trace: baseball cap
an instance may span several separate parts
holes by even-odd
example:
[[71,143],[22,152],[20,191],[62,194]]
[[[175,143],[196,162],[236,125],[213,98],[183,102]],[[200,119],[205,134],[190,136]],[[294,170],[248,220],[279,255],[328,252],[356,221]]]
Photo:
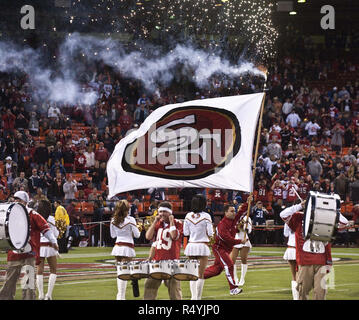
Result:
[[10,160],[11,162],[12,158],[13,157],[9,156],[8,157],[7,156],[5,160]]
[[18,191],[14,194],[14,198],[17,198],[28,203],[30,199],[29,200],[29,195],[24,191]]

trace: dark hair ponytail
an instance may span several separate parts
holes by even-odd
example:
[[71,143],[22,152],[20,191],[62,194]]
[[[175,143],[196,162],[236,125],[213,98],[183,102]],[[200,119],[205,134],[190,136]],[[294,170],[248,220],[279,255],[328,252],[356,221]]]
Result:
[[205,196],[201,194],[197,194],[192,198],[191,205],[191,209],[194,213],[198,213],[204,211],[206,207],[206,200]]

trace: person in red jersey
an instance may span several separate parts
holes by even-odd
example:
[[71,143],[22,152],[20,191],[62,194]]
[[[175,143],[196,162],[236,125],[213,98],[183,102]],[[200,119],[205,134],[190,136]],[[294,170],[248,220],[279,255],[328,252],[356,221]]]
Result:
[[309,193],[310,187],[308,183],[306,183],[305,178],[304,176],[300,176],[299,180],[298,191],[299,194],[302,199],[306,199]]
[[[0,300],[14,300],[16,291],[16,283],[20,276],[22,268],[25,267],[25,275],[22,281],[22,300],[36,300],[35,275],[35,264],[36,260],[39,256],[40,246],[40,233],[44,235],[49,241],[54,249],[58,250],[57,241],[50,228],[46,220],[38,213],[31,208],[27,207],[29,213],[30,225],[30,240],[24,248],[20,250],[9,250],[7,255],[8,267],[6,271],[5,282],[0,292]],[[26,206],[29,201],[29,195],[24,191],[19,191],[14,194],[15,201],[20,203]]]
[[[303,226],[302,226],[304,215],[300,210],[304,210],[305,208],[306,201],[302,201],[300,204],[296,204],[285,209],[280,214],[280,216],[285,223],[295,232],[296,256],[296,262],[298,267],[297,278],[297,290],[299,293],[299,300],[307,300],[310,292],[313,288],[313,300],[325,300],[327,290],[326,287],[325,275],[330,271],[330,266],[332,265],[331,248],[331,244],[327,242],[317,241],[309,239],[305,240],[303,236]],[[346,218],[340,214],[339,223],[339,228],[344,226],[349,222]]]
[[[157,210],[158,212],[153,223],[146,232],[146,239],[149,240],[155,239],[154,254],[152,260],[156,261],[167,260],[176,260],[180,259],[180,252],[183,233],[183,226],[181,221],[175,219],[172,213],[172,207],[171,203],[165,201],[160,204]],[[147,277],[144,288],[144,300],[155,300],[157,296],[158,290],[163,280],[148,278]],[[164,281],[167,288],[168,288],[169,298],[172,300],[182,300],[182,294],[180,282],[174,278],[172,278]]]
[[234,266],[230,254],[234,245],[243,243],[243,240],[235,239],[235,236],[237,232],[237,225],[240,218],[246,211],[249,203],[254,199],[251,194],[247,199],[247,202],[240,206],[237,213],[236,213],[233,205],[225,205],[224,210],[224,216],[217,226],[216,233],[215,242],[212,247],[212,251],[215,258],[214,264],[211,266],[206,268],[204,275],[204,280],[219,275],[224,270],[230,289],[230,295],[236,295],[241,293],[243,290],[236,285],[234,275]]
[[271,189],[273,193],[273,201],[277,201],[279,199],[283,200],[283,195],[284,187],[280,180],[278,178],[273,184],[271,188]]
[[293,176],[287,184],[286,187],[287,194],[286,203],[290,205],[294,203],[296,201],[297,197],[296,193],[294,192],[298,190],[298,185],[296,184],[296,180]]

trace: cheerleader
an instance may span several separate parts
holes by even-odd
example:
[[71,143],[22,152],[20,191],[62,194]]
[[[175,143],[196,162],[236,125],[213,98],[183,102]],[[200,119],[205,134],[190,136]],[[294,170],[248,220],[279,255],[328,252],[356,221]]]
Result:
[[[38,290],[39,296],[39,300],[52,300],[52,294],[56,280],[57,276],[57,259],[58,251],[51,246],[51,244],[46,237],[41,234],[40,241],[40,248],[38,264],[37,269],[37,275],[36,282]],[[59,231],[55,225],[55,217],[51,213],[51,203],[47,200],[40,200],[38,205],[37,212],[41,214],[47,221],[54,236],[57,239],[59,235]],[[44,297],[43,282],[43,273],[44,269],[45,259],[46,259],[49,265],[50,273],[48,281],[48,289],[46,294]]]
[[[234,266],[234,278],[237,286],[243,286],[245,282],[245,277],[247,272],[248,266],[247,261],[248,255],[252,247],[251,243],[248,236],[252,231],[252,221],[250,217],[243,215],[240,219],[237,227],[239,232],[236,233],[235,239],[239,239],[243,240],[246,238],[247,241],[243,244],[239,244],[234,246],[231,253],[231,258],[233,262]],[[236,259],[240,253],[241,265],[241,277],[239,281],[238,280],[237,272]]]
[[[125,200],[121,200],[116,203],[113,216],[111,220],[110,229],[110,233],[112,238],[116,238],[115,244],[111,253],[111,255],[115,256],[116,262],[127,262],[131,261],[133,257],[135,257],[134,243],[133,238],[140,238],[140,232],[137,226],[135,218],[128,215],[130,207],[128,202]],[[117,283],[118,291],[116,299],[119,300],[125,300],[125,296],[127,284],[127,281],[123,280],[117,278]]]
[[288,238],[287,244],[287,248],[284,254],[283,259],[287,261],[288,261],[291,270],[292,276],[291,286],[292,292],[293,300],[298,300],[299,298],[299,294],[297,290],[296,273],[297,268],[296,261],[296,257],[295,236],[295,231],[294,233],[286,223],[284,226],[284,231],[283,229],[284,236]]
[[190,258],[188,259],[194,259],[199,260],[199,277],[197,281],[190,281],[191,300],[201,300],[204,283],[204,274],[208,261],[208,256],[211,254],[208,246],[209,238],[213,236],[214,232],[213,229],[212,220],[209,214],[204,211],[206,207],[206,198],[201,194],[196,194],[191,201],[191,206],[192,212],[187,213],[184,222],[183,228],[184,236],[189,236],[188,244],[185,249],[184,254]]

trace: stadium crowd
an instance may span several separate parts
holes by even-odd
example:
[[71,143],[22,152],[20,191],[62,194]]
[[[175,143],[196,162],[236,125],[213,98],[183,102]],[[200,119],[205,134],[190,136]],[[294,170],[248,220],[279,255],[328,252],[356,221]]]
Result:
[[[23,74],[0,74],[0,201],[8,201],[17,190],[26,190],[34,200],[47,198],[52,202],[57,201],[65,206],[70,217],[70,225],[91,220],[99,221],[115,207],[107,198],[106,177],[106,164],[115,146],[130,130],[138,128],[150,113],[166,104],[194,99],[260,92],[262,88],[259,80],[255,78],[226,79],[213,76],[211,88],[199,89],[191,83],[175,83],[169,88],[163,88],[156,94],[147,94],[140,82],[129,79],[98,63],[95,67],[95,78],[83,84],[84,89],[96,91],[100,97],[95,105],[65,105],[48,101],[38,101],[33,97],[31,84]],[[314,54],[311,59],[298,58],[294,55],[286,54],[270,65],[265,108],[260,139],[260,148],[256,169],[252,215],[253,223],[258,232],[253,233],[254,243],[283,243],[282,230],[271,240],[271,232],[261,232],[261,226],[268,231],[284,224],[278,215],[283,207],[299,200],[291,188],[296,189],[301,197],[305,198],[310,190],[316,190],[326,193],[338,193],[342,200],[342,213],[355,223],[359,224],[359,214],[354,208],[359,202],[359,91],[358,64],[355,60],[323,59]],[[192,196],[199,190],[185,189],[181,190],[154,189],[150,190],[138,190],[119,195],[118,199],[128,199],[133,205],[131,211],[136,217],[152,214],[156,200],[170,199],[174,204],[175,211],[185,213]],[[207,197],[212,216],[222,212],[225,202],[246,201],[246,194],[233,190],[200,189]],[[353,238],[346,230],[338,239],[344,243],[356,242],[358,237]]]

